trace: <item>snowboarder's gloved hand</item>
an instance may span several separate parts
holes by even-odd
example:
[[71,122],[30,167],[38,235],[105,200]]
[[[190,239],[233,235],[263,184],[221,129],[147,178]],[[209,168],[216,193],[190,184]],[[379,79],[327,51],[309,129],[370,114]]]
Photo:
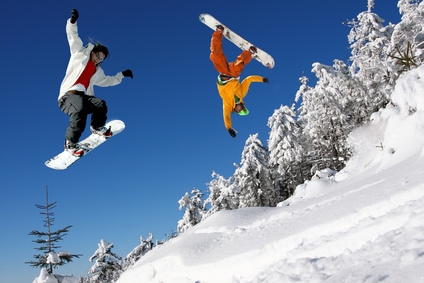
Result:
[[236,131],[234,129],[230,128],[229,130],[228,128],[228,131],[231,136],[231,137],[235,138],[236,136]]
[[269,79],[267,78],[263,78],[263,82],[265,83],[269,83]]
[[122,71],[122,73],[124,76],[125,77],[129,77],[133,78],[133,74],[131,70],[127,69],[128,70]]
[[70,21],[73,25],[76,22],[79,17],[79,14],[77,10],[75,9],[74,8],[71,12],[71,17]]

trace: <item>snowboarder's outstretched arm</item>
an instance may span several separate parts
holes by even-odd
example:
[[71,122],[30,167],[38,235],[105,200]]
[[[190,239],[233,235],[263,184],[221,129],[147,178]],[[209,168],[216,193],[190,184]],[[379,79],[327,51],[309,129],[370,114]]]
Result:
[[78,27],[76,22],[79,17],[78,11],[75,9],[71,11],[71,17],[68,19],[66,27],[66,32],[70,49],[70,51],[71,55],[79,51],[83,48],[83,43],[79,36],[78,35]]

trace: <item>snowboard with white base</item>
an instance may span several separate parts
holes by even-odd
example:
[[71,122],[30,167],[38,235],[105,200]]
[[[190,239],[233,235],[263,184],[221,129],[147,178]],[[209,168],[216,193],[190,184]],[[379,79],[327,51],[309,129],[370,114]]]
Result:
[[248,50],[252,45],[257,48],[257,53],[251,56],[255,59],[261,63],[265,66],[269,68],[273,68],[275,64],[273,57],[255,45],[246,40],[234,32],[226,26],[220,22],[212,16],[206,13],[204,13],[199,16],[199,20],[206,25],[215,31],[217,25],[222,25],[224,28],[224,37],[237,46],[243,50]]
[[66,169],[71,165],[83,157],[97,147],[108,140],[112,138],[124,130],[125,126],[124,122],[119,120],[112,120],[105,125],[105,127],[110,128],[113,134],[112,136],[107,138],[93,133],[82,141],[78,142],[78,145],[84,150],[84,154],[79,157],[72,155],[69,151],[65,150],[54,157],[46,161],[45,164],[48,167],[57,170],[62,170]]

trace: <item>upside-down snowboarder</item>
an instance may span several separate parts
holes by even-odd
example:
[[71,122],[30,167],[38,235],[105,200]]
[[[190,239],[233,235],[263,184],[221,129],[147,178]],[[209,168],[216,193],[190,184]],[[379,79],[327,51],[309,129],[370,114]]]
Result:
[[256,47],[252,46],[247,50],[242,51],[241,53],[234,62],[228,62],[222,48],[222,40],[224,36],[225,29],[222,25],[218,25],[212,35],[210,47],[210,58],[216,70],[219,72],[217,86],[220,97],[221,96],[223,103],[223,116],[225,127],[229,133],[233,138],[236,137],[236,130],[232,129],[231,113],[235,112],[243,116],[248,114],[249,112],[245,106],[244,97],[248,94],[249,87],[252,82],[262,82],[267,83],[269,82],[268,78],[256,75],[248,76],[240,83],[239,78],[244,68],[252,59],[252,57],[257,51]]

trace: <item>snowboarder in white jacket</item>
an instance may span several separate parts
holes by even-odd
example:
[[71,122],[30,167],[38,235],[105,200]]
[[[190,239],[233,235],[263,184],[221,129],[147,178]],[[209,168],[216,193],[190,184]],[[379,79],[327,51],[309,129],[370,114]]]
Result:
[[94,85],[105,87],[119,84],[125,76],[133,78],[132,71],[129,69],[118,73],[114,76],[106,76],[101,67],[102,62],[106,59],[109,54],[108,48],[100,44],[96,44],[88,43],[85,47],[78,34],[78,28],[76,22],[79,16],[78,11],[75,9],[71,11],[71,18],[67,20],[66,31],[71,55],[66,72],[66,74],[62,82],[58,99],[58,103],[61,111],[70,116],[69,124],[65,136],[65,149],[75,156],[81,156],[84,152],[77,144],[85,128],[88,114],[91,114],[91,119],[90,128],[92,132],[109,138],[114,133],[104,127],[107,119],[107,106],[104,100],[94,96]]

